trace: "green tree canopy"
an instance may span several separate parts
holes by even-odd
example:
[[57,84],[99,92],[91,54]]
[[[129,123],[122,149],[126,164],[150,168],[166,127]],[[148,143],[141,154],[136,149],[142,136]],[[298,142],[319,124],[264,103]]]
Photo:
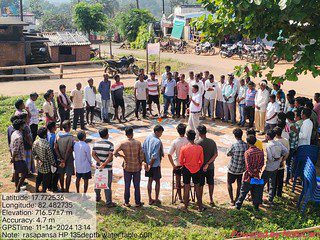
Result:
[[152,15],[148,10],[144,9],[132,9],[127,12],[120,13],[117,17],[117,24],[119,28],[119,33],[126,38],[129,42],[133,42],[136,38],[139,30],[139,27],[155,21],[154,17]]
[[89,35],[91,31],[101,32],[105,30],[106,24],[105,25],[106,20],[106,16],[103,12],[103,6],[99,3],[93,4],[89,4],[85,2],[80,2],[75,6],[74,11],[74,20],[75,24],[79,29],[80,30],[88,34]]
[[[224,35],[231,34],[241,34],[245,37],[252,39],[259,37],[263,38],[266,36],[267,40],[276,42],[270,56],[274,54],[291,62],[296,54],[300,54],[301,58],[295,62],[293,67],[286,70],[285,74],[281,76],[273,76],[274,60],[270,57],[266,65],[270,70],[266,76],[269,80],[277,82],[287,80],[295,81],[298,79],[297,75],[311,71],[314,77],[319,76],[320,70],[316,67],[320,65],[320,48],[319,15],[320,1],[316,0],[310,0],[306,1],[298,0],[282,0],[278,1],[270,0],[199,0],[205,7],[208,10],[215,14],[212,16],[200,18],[196,23],[197,28],[203,31],[203,36],[213,38],[216,40],[222,40]],[[254,65],[247,74],[256,75],[261,75],[261,66]],[[240,74],[246,72],[244,67],[237,69]]]
[[41,27],[42,31],[62,31],[67,30],[75,28],[74,27],[72,23],[72,15],[63,12],[57,13],[50,11],[46,11],[42,17],[41,18]]

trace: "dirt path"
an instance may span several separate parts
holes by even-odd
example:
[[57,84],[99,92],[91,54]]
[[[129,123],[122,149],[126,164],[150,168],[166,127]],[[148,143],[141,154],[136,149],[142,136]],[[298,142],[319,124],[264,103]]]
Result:
[[[11,96],[23,95],[35,91],[39,93],[43,93],[48,89],[52,89],[57,92],[60,84],[65,84],[69,90],[73,89],[77,82],[81,82],[86,85],[86,82],[89,77],[93,77],[97,84],[101,80],[103,72],[103,68],[99,66],[93,66],[84,68],[97,71],[84,74],[66,75],[65,79],[49,79],[25,81],[0,82],[0,95]],[[232,72],[235,66],[245,64],[245,61],[234,59],[222,59],[219,55],[209,56],[190,54],[161,53],[161,57],[166,58],[171,58],[188,64],[190,66],[185,69],[181,69],[180,72],[187,73],[191,70],[198,72],[208,70],[218,79],[220,75]],[[320,77],[314,78],[309,74],[299,76],[299,81],[295,82],[285,82],[283,89],[285,90],[294,89],[301,95],[312,97],[314,93],[320,91]],[[142,50],[129,50],[119,49],[117,44],[113,48],[113,54],[117,55],[134,53],[143,56],[146,52]],[[292,65],[287,63],[279,63],[274,70],[276,74],[283,74]],[[123,75],[122,78],[126,86],[133,86],[135,76],[129,75]],[[65,69],[65,72],[79,71],[83,71],[84,67],[69,67]],[[109,52],[109,47],[106,45],[101,45],[101,51]],[[58,73],[60,69],[56,68],[52,68],[51,71]],[[259,81],[258,77],[255,81]]]

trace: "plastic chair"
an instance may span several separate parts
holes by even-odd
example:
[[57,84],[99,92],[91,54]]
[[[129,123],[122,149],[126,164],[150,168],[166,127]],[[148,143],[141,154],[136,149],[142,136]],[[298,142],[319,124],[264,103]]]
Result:
[[293,191],[294,193],[296,185],[298,176],[299,177],[303,177],[303,173],[304,167],[306,163],[307,158],[309,157],[314,164],[316,164],[318,159],[319,150],[318,146],[314,145],[303,145],[298,147],[296,156],[295,156],[293,165],[295,170],[294,175],[294,179],[292,189],[292,193]]
[[317,182],[316,170],[314,165],[310,158],[308,158],[306,162],[303,174],[304,176],[303,184],[304,184],[303,196],[301,199],[301,201],[304,197],[304,201],[302,207],[301,212],[304,213],[307,205],[307,203],[311,201],[316,203],[320,203],[320,187]]

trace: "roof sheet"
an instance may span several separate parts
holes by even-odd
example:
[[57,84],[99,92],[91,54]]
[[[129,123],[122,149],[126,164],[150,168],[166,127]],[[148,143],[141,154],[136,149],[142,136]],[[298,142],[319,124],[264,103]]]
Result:
[[12,17],[0,17],[0,25],[17,25],[26,26],[30,24],[27,23],[22,21],[18,18]]
[[44,37],[49,39],[49,46],[68,46],[85,45],[89,45],[91,44],[89,40],[83,35],[77,32],[73,33],[67,32],[47,32],[42,34],[43,36]]

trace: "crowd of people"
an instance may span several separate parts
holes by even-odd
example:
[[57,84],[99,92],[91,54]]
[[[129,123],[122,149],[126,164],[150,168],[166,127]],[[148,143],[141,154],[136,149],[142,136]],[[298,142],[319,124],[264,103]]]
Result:
[[[238,125],[233,131],[235,141],[227,152],[230,159],[227,176],[227,186],[231,204],[239,210],[250,191],[254,208],[259,210],[259,205],[263,203],[262,199],[264,186],[268,187],[268,204],[273,205],[275,195],[281,198],[284,184],[289,184],[295,167],[293,159],[299,146],[306,145],[318,145],[318,129],[320,121],[320,93],[315,93],[314,100],[296,96],[294,89],[284,93],[279,84],[273,84],[273,89],[269,89],[267,81],[263,79],[257,86],[249,77],[239,80],[231,73],[226,76],[222,75],[218,82],[209,71],[195,74],[192,70],[186,80],[186,75],[171,71],[170,65],[158,80],[154,71],[148,77],[142,68],[134,84],[135,116],[139,121],[140,112],[144,118],[155,117],[188,118],[188,125],[180,122],[177,127],[177,137],[172,143],[168,156],[173,169],[179,200],[188,208],[191,178],[194,185],[199,212],[205,209],[202,203],[203,187],[207,182],[209,193],[210,205],[214,207],[214,163],[219,154],[215,141],[207,137],[207,127],[199,122],[204,119],[210,122],[220,120],[233,126]],[[147,188],[149,204],[162,204],[159,198],[161,175],[161,164],[164,153],[161,137],[165,129],[160,125],[155,126],[152,133],[142,143],[135,139],[132,127],[126,127],[125,132],[127,139],[116,146],[109,139],[108,128],[104,127],[99,130],[100,141],[93,142],[92,149],[86,141],[86,124],[94,125],[94,114],[97,104],[96,95],[99,91],[101,98],[101,122],[110,123],[109,106],[111,102],[114,108],[114,119],[120,122],[127,121],[125,117],[124,85],[120,80],[120,75],[115,75],[113,85],[106,73],[96,90],[92,77],[82,92],[82,85],[78,82],[68,97],[65,84],[58,87],[60,91],[55,100],[54,90],[48,90],[44,95],[43,109],[38,109],[36,103],[39,95],[33,92],[27,101],[19,100],[15,103],[16,111],[11,119],[12,125],[8,127],[8,140],[13,168],[13,180],[18,193],[27,176],[36,173],[36,192],[45,192],[49,190],[55,192],[69,192],[72,176],[76,174],[76,190],[80,193],[80,180],[84,181],[84,193],[88,191],[88,182],[92,177],[91,170],[93,166],[100,169],[108,169],[108,187],[105,191],[106,203],[108,207],[116,206],[112,199],[112,167],[114,157],[123,158],[123,175],[125,184],[124,205],[130,207],[130,185],[133,180],[136,207],[142,206],[140,187],[141,169],[145,168],[145,175],[149,179]],[[45,125],[39,128],[39,113],[44,115]],[[101,200],[101,189],[95,189],[97,202]],[[152,184],[155,180],[155,197],[152,197]],[[263,142],[257,139],[256,134],[265,136]],[[71,130],[77,130],[79,121],[81,130],[73,134]],[[163,98],[163,113],[160,105],[161,93]],[[237,182],[236,197],[232,185]],[[157,105],[156,114],[153,113],[153,104]],[[246,132],[246,140],[243,136],[243,128]],[[70,118],[72,110],[74,119]],[[264,151],[262,142],[266,143]],[[120,117],[119,106],[122,112]]]

